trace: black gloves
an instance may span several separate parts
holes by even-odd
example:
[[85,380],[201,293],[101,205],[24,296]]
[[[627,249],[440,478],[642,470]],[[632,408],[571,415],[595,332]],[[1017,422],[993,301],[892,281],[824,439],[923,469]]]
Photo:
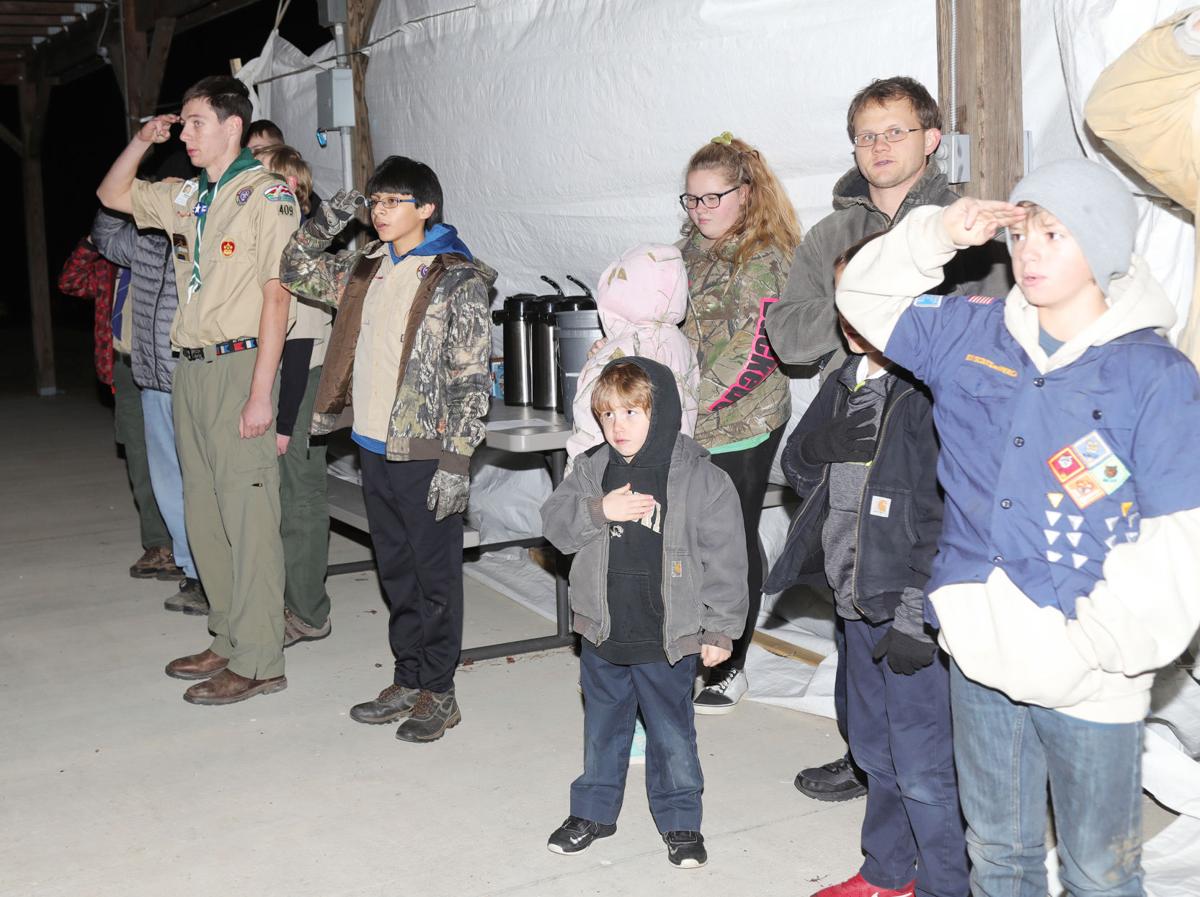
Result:
[[852,412],[844,417],[839,416],[821,427],[804,436],[799,446],[800,457],[806,464],[816,465],[834,462],[865,462],[873,460],[876,442],[875,437],[877,428],[874,422],[875,408],[865,407]]
[[935,643],[917,639],[900,632],[892,626],[877,644],[873,652],[873,659],[878,662],[886,656],[888,664],[892,671],[901,675],[910,675],[932,663],[938,649]]

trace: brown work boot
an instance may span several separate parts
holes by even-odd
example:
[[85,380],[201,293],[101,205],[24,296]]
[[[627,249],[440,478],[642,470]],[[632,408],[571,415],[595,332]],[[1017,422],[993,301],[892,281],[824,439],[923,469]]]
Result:
[[130,568],[130,574],[132,578],[147,579],[177,580],[183,578],[183,572],[175,563],[171,549],[164,546],[159,546],[146,549],[142,556]]
[[323,639],[331,633],[331,622],[328,616],[321,627],[313,627],[294,614],[290,609],[285,607],[284,612],[284,637],[283,644],[285,648],[302,641],[313,641]]
[[368,724],[383,724],[407,717],[411,712],[421,692],[419,689],[394,684],[388,686],[380,692],[376,699],[366,702],[354,705],[349,712],[350,717],[356,721]]
[[188,680],[205,679],[225,669],[228,664],[228,658],[223,657],[210,649],[207,649],[201,653],[178,658],[170,662],[165,669],[167,675],[174,678]]
[[239,702],[259,694],[268,694],[284,690],[287,686],[286,676],[279,676],[264,680],[250,679],[239,675],[227,669],[223,669],[210,679],[192,686],[183,695],[184,700],[190,703],[204,705],[221,705]]
[[446,730],[459,724],[461,717],[460,709],[456,701],[454,689],[452,685],[446,693],[435,693],[428,690],[421,690],[408,718],[398,728],[395,737],[400,740],[416,743],[430,742],[441,738]]

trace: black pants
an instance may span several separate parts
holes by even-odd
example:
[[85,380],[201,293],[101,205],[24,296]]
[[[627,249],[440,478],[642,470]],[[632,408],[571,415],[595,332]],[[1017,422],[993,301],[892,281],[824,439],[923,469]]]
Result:
[[438,465],[436,461],[391,462],[376,453],[360,449],[363,494],[379,579],[389,608],[389,641],[395,659],[394,684],[442,693],[450,690],[461,650],[463,622],[462,514],[452,514],[439,523],[426,507],[428,488]]
[[731,656],[721,667],[738,671],[743,668],[761,606],[763,574],[763,561],[758,534],[759,523],[771,465],[785,428],[781,427],[771,432],[766,440],[758,445],[741,451],[712,454],[714,464],[728,474],[739,496],[743,518],[748,562],[748,583],[749,603],[746,626],[742,635],[734,644]]

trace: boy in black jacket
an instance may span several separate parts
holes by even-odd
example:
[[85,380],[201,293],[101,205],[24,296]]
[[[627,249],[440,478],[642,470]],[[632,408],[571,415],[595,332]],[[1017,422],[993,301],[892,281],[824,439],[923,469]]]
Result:
[[[893,365],[842,320],[841,326],[851,354],[839,371],[828,378],[789,440],[781,463],[790,484],[805,500],[790,529],[783,552],[764,585],[765,592],[777,592],[821,572],[833,590],[845,644],[846,722],[851,755],[868,777],[867,807],[862,830],[863,866],[855,877],[817,892],[816,897],[913,897],[960,897],[968,892],[966,845],[953,762],[947,664],[925,622],[924,591],[941,526],[942,504],[936,479],[937,444],[929,394],[908,372]],[[836,260],[835,279],[863,243],[858,243]]]

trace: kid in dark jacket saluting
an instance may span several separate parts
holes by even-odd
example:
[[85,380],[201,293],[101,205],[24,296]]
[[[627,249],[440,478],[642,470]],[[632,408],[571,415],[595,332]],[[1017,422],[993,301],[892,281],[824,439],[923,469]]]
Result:
[[[845,676],[846,718],[851,756],[868,778],[867,807],[862,829],[863,866],[853,878],[821,890],[813,897],[891,897],[961,895],[968,892],[965,834],[959,810],[952,748],[948,668],[926,623],[924,592],[941,528],[942,504],[935,473],[938,450],[929,392],[906,371],[893,364],[843,320],[841,326],[851,354],[838,371],[829,377],[790,438],[781,463],[791,486],[805,499],[763,590],[773,593],[822,574],[834,592],[839,627],[844,635],[844,654],[839,659],[839,677]],[[866,240],[846,251],[834,266],[837,276]]]

